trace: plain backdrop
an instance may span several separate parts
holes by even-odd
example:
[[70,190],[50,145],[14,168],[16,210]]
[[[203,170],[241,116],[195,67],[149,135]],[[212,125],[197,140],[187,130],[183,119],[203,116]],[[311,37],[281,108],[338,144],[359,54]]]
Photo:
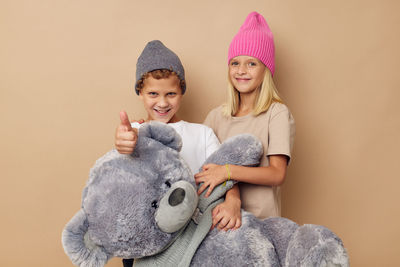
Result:
[[[179,114],[183,120],[201,123],[210,109],[224,102],[227,72],[227,50],[230,42],[249,12],[256,11],[265,16],[274,34],[276,49],[276,84],[296,120],[296,137],[293,157],[283,189],[283,215],[301,224],[309,223],[326,225],[341,237],[349,253],[352,266],[395,266],[400,260],[399,157],[400,99],[400,21],[398,1],[331,1],[309,0],[210,1],[56,0],[0,0],[0,150],[0,225],[0,266],[72,266],[61,245],[61,233],[64,226],[80,207],[81,193],[95,160],[113,147],[114,132],[119,120],[119,110],[126,110],[132,119],[145,117],[142,105],[133,89],[136,59],[148,41],[159,39],[179,55],[186,69],[188,89]],[[114,259],[106,266],[122,266],[119,259]]]

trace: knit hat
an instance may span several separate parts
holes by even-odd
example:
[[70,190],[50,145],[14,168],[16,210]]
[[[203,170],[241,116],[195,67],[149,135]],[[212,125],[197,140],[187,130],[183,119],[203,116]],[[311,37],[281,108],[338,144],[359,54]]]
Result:
[[251,12],[247,17],[244,23],[241,27],[239,31],[235,36],[230,44],[229,48],[228,57],[228,65],[232,58],[237,57],[235,56],[245,55],[257,58],[269,69],[273,76],[275,69],[275,59],[274,61],[275,51],[273,37],[272,33],[266,21],[263,16],[256,12]]
[[[180,60],[176,54],[164,45],[161,41],[157,40],[153,40],[146,45],[143,51],[139,57],[136,66],[136,76],[135,91],[139,96],[139,92],[137,88],[138,82],[142,77],[145,74],[154,70],[167,69],[176,73],[181,80],[185,80],[184,68]],[[186,89],[186,83],[182,89],[182,94],[184,94]]]

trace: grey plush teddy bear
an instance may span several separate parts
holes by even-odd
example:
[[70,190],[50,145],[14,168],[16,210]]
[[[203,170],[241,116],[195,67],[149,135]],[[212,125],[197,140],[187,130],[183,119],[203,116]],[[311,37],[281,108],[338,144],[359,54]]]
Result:
[[[210,231],[212,220],[211,211],[218,204],[222,202],[225,192],[233,186],[234,182],[230,181],[215,188],[210,197],[197,196],[193,175],[185,162],[179,155],[181,139],[174,129],[165,124],[152,122],[140,128],[137,145],[132,155],[121,155],[114,149],[99,159],[91,170],[89,179],[82,195],[82,207],[66,226],[62,235],[62,242],[66,253],[74,264],[80,266],[104,266],[111,257],[135,258],[135,266],[348,266],[348,258],[341,240],[333,233],[325,227],[314,225],[299,226],[290,220],[278,217],[261,220],[242,210],[242,225],[239,229],[226,232],[215,229]],[[256,166],[262,153],[262,144],[252,135],[240,135],[226,141],[205,163],[232,164],[247,166]]]

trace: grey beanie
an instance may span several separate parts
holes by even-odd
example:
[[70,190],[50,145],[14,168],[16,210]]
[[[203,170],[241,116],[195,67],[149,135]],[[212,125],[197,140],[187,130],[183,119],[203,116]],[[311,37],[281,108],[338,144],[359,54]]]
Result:
[[[136,76],[135,91],[139,96],[139,91],[137,90],[138,82],[142,77],[145,74],[152,71],[162,69],[167,69],[172,71],[176,73],[181,80],[185,80],[184,68],[178,56],[172,51],[164,45],[161,41],[157,40],[153,40],[146,45],[143,51],[139,57],[136,66]],[[186,84],[184,84],[182,90],[182,94],[184,94],[186,89]]]

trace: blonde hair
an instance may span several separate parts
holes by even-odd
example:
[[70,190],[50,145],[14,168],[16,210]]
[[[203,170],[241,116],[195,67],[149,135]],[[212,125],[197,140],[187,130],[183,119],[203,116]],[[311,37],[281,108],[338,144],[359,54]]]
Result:
[[[263,80],[256,92],[257,94],[253,106],[252,115],[256,116],[268,110],[272,103],[276,102],[283,103],[283,101],[280,97],[273,81],[272,76],[268,68],[266,69]],[[223,115],[228,116],[234,116],[238,112],[240,104],[240,97],[239,93],[232,84],[228,74],[228,99],[227,103],[223,106]]]

